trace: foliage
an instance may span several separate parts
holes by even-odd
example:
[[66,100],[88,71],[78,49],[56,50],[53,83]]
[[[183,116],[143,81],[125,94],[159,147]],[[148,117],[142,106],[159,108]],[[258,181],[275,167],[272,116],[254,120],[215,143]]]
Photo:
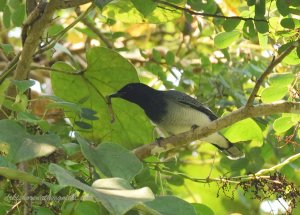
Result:
[[[127,83],[140,81],[156,89],[175,89],[196,97],[220,116],[226,116],[241,107],[252,107],[251,96],[254,100],[254,105],[281,102],[299,102],[300,28],[300,0],[199,1],[195,0],[95,0],[61,1],[55,0],[38,4],[31,0],[0,0],[0,176],[0,214],[84,214],[179,214],[204,215],[237,213],[244,214],[299,214],[300,154],[299,144],[300,140],[300,109],[290,113],[278,113],[240,121],[220,131],[229,139],[237,144],[247,155],[239,160],[230,160],[212,146],[198,141],[168,150],[157,147],[157,152],[143,160],[138,159],[134,149],[152,143],[159,134],[140,108],[128,102],[116,99],[110,107],[107,96],[115,92]],[[268,201],[269,208],[262,207]]]

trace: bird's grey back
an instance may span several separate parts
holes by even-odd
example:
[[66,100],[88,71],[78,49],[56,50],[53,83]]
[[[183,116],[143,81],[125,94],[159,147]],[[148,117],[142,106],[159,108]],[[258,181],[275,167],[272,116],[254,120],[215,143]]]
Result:
[[191,108],[195,109],[204,113],[208,116],[210,120],[216,120],[218,117],[207,107],[197,100],[186,94],[175,90],[170,90],[168,91],[162,91],[165,97],[166,98],[179,103],[190,106]]

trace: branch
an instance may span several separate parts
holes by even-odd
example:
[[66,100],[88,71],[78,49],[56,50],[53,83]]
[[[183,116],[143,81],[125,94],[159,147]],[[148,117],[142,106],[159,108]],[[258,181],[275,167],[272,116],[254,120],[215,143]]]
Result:
[[237,19],[246,21],[250,20],[257,21],[268,22],[264,19],[257,19],[249,17],[249,18],[237,16],[227,16],[215,14],[211,14],[199,12],[183,7],[181,7],[177,5],[167,2],[167,1],[156,0],[154,1],[160,4],[165,5],[172,8],[183,11],[184,12],[188,13],[192,15],[196,15],[206,17],[222,18],[225,19]]
[[247,102],[246,106],[250,106],[253,105],[254,100],[258,91],[264,80],[273,70],[276,65],[277,65],[289,54],[299,45],[300,41],[299,39],[298,41],[294,42],[291,46],[281,53],[277,58],[273,58],[273,59],[271,62],[257,81],[255,85]]
[[159,141],[159,144],[155,142],[149,144],[143,145],[133,150],[133,152],[139,159],[143,159],[151,155],[156,153],[168,151],[176,147],[182,146],[188,143],[208,136],[211,134],[216,132],[237,122],[247,118],[257,117],[267,115],[277,114],[284,113],[300,113],[300,102],[284,102],[280,103],[264,104],[253,106],[245,106],[227,115],[209,123],[206,127],[198,128],[194,130],[189,131],[173,136],[171,136]]
[[51,22],[53,15],[57,8],[57,6],[60,1],[58,0],[52,0],[47,4],[43,13],[42,16],[33,23],[32,24],[29,32],[28,33],[26,40],[24,42],[24,46],[18,63],[16,69],[14,79],[19,80],[25,80],[28,76],[29,71],[31,62],[32,62],[32,57],[34,53],[39,44],[40,37],[41,37],[48,24]]

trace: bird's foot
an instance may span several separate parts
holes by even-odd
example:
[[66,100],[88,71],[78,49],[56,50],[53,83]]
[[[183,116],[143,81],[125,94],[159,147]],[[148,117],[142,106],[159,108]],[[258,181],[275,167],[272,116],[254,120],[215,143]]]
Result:
[[160,148],[161,146],[161,142],[162,142],[164,138],[163,137],[159,137],[155,139],[156,144],[157,143]]
[[195,124],[191,126],[192,131],[195,132],[193,131],[199,127],[199,126]]

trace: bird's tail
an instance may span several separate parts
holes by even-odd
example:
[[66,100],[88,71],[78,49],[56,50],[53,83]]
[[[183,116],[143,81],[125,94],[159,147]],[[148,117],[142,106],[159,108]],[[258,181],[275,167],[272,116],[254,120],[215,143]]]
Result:
[[225,148],[219,149],[225,154],[226,154],[229,159],[236,160],[242,158],[246,157],[245,156],[245,154],[235,145],[228,141],[228,147],[224,149]]

